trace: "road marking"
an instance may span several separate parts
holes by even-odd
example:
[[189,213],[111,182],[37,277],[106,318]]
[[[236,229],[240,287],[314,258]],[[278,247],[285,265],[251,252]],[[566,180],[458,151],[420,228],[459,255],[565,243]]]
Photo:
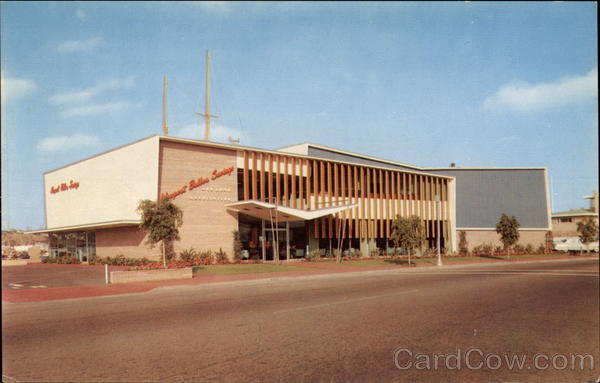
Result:
[[593,277],[597,278],[600,277],[600,274],[596,273],[592,274],[588,273],[577,273],[555,272],[523,272],[509,271],[505,272],[499,271],[493,272],[495,271],[434,271],[430,272],[413,272],[413,274],[425,274],[429,275],[440,274],[454,274],[477,275],[516,275],[557,276],[576,276]]
[[5,383],[20,383],[20,381],[15,378],[11,377],[7,375],[2,374],[2,382]]
[[9,283],[8,285],[12,287],[23,287],[24,285],[16,283]]
[[275,311],[274,310],[273,314],[292,312],[302,310],[332,306],[330,305],[342,304],[353,303],[366,300],[382,298],[400,295],[411,293],[420,291],[417,289],[409,290],[395,293],[378,295],[359,298],[349,299],[341,301],[320,304],[314,305],[305,306]]
[[[548,272],[559,273],[579,273],[598,274],[598,271],[591,270],[555,269],[534,269],[528,270],[518,269],[510,270],[512,269],[494,270],[486,270],[482,269],[480,270],[469,270],[476,272],[527,272],[544,273]],[[442,270],[448,272],[452,272],[452,270]],[[462,272],[461,270],[457,270],[458,272]]]
[[47,288],[47,286],[43,285],[38,285],[34,286],[30,286],[30,287],[35,289],[36,288]]

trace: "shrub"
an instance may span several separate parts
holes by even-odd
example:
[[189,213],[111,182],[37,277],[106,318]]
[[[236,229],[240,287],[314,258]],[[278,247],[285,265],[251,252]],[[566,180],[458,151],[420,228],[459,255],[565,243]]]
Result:
[[126,258],[126,265],[129,266],[141,266],[141,259],[135,258]]
[[190,249],[185,249],[179,253],[179,259],[184,262],[193,262],[199,259],[199,255],[197,251],[192,247],[188,248]]
[[321,254],[320,250],[316,249],[318,250],[313,250],[309,252],[305,255],[305,259],[310,262],[312,262],[317,260],[320,258]]
[[30,259],[30,257],[27,251],[19,251],[15,256],[15,258],[20,259]]
[[52,257],[48,257],[47,260],[50,261],[45,263],[67,264],[79,264],[81,263],[79,259],[75,257],[68,255],[64,255],[62,256]]
[[338,248],[334,249],[333,250],[333,254],[336,260],[336,262],[341,262],[341,259],[343,255],[343,251],[340,249],[336,249]]
[[548,252],[552,252],[554,249],[553,232],[551,231],[547,231],[545,235],[545,246],[544,253]]
[[88,257],[88,263],[91,265],[99,265],[106,264],[114,266],[142,266],[150,264],[152,262],[146,257],[140,259],[138,258],[130,258],[120,254],[113,258],[109,256],[104,258],[94,255]]
[[487,243],[483,243],[473,248],[472,253],[475,255],[491,255],[494,248],[492,244]]
[[370,251],[370,253],[369,253],[371,258],[376,258],[380,256],[381,254],[381,250],[379,248],[375,248]]
[[222,248],[220,248],[218,252],[216,254],[216,259],[218,263],[225,263],[229,260],[228,259],[227,253],[222,250]]
[[361,257],[361,255],[360,250],[356,249],[350,249],[343,251],[342,256],[343,258],[350,259],[357,259]]
[[95,255],[88,256],[88,264],[93,265],[101,264],[101,258],[98,256],[94,254]]
[[492,254],[493,250],[493,245],[488,243],[484,243],[482,246],[482,252],[489,255]]
[[525,247],[524,251],[530,254],[534,252],[533,251],[534,248],[532,244],[527,244]]
[[502,253],[503,249],[503,247],[499,245],[497,246],[495,246],[494,249],[494,253]]
[[545,244],[540,244],[537,250],[537,253],[541,254],[546,252],[546,248]]
[[525,251],[525,247],[522,245],[517,243],[517,244],[514,245],[514,252],[517,253],[523,253]]
[[466,237],[466,232],[463,230],[459,232],[459,242],[458,246],[459,248],[459,252],[462,254],[467,255],[469,254],[467,238]]
[[235,230],[232,232],[233,236],[233,251],[234,259],[237,260],[241,260],[242,244],[240,237],[240,234],[238,230]]
[[112,259],[112,263],[110,264],[117,266],[126,266],[128,263],[128,261],[126,257],[122,254],[118,254],[115,258]]
[[352,249],[352,250],[348,252],[348,256],[353,259],[356,259],[361,257],[362,255],[361,251],[358,249]]
[[199,260],[199,264],[209,265],[213,263],[214,256],[211,250],[207,250],[205,251],[200,251],[198,255]]

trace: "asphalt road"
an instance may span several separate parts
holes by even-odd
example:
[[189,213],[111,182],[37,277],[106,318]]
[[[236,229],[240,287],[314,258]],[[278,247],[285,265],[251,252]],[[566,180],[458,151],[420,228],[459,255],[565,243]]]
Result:
[[183,286],[163,288],[144,294],[29,303],[3,303],[2,319],[3,375],[5,381],[90,382],[428,382],[583,382],[596,381],[600,375],[599,285],[598,260],[568,261],[505,265],[484,265],[370,274],[359,276],[338,275],[315,278],[223,285]]

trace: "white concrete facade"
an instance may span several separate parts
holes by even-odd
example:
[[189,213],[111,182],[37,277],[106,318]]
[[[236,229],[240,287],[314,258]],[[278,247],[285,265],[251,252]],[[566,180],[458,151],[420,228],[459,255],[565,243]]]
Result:
[[92,157],[44,174],[44,193],[46,212],[46,229],[121,221],[139,221],[139,214],[135,211],[140,199],[156,199],[158,191],[159,163],[159,136],[153,136]]

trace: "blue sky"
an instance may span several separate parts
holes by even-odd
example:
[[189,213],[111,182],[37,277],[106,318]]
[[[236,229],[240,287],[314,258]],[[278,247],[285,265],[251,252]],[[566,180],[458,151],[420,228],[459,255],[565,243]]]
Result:
[[163,75],[169,76],[168,120],[171,136],[202,138],[203,123],[194,113],[204,110],[204,51],[210,48],[212,59],[212,112],[220,116],[215,122],[214,140],[226,142],[228,136],[240,138],[243,145],[274,148],[307,141],[421,166],[471,166],[548,167],[551,180],[554,211],[587,206],[582,197],[598,187],[597,11],[595,2],[423,3],[251,3],[67,2],[61,3],[1,2],[2,127],[2,228],[36,229],[44,226],[42,173],[80,159],[161,132]]

